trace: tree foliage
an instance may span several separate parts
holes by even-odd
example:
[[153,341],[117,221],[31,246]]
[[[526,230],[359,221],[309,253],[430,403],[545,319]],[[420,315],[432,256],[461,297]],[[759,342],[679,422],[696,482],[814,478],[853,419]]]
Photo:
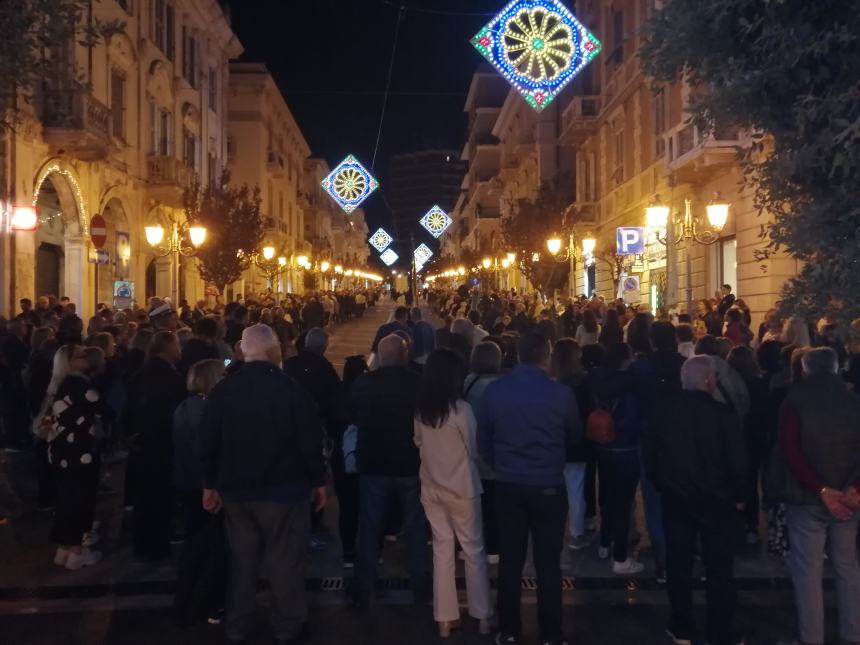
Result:
[[535,199],[521,199],[517,201],[513,213],[502,221],[501,232],[507,248],[516,253],[518,265],[521,271],[537,290],[544,293],[563,287],[569,274],[569,262],[560,262],[548,253],[546,241],[554,235],[561,235],[566,227],[574,223],[575,218],[566,218],[573,199],[573,183],[568,175],[543,183]]
[[70,47],[75,43],[85,46],[95,46],[100,39],[124,30],[124,24],[119,21],[106,22],[88,18],[89,3],[85,0],[1,0],[0,5],[0,113],[0,131],[12,126],[17,118],[15,97],[29,100],[40,83],[47,82],[66,90],[84,90],[87,86],[80,73],[71,63],[74,58],[57,55],[64,45]]
[[263,240],[265,227],[261,211],[261,199],[259,187],[252,189],[246,185],[230,186],[230,173],[225,169],[218,185],[203,188],[196,182],[186,191],[184,196],[186,216],[190,224],[205,226],[207,230],[206,242],[197,253],[200,277],[206,282],[213,285],[223,294],[225,287],[241,278],[243,272],[249,268],[249,257],[258,251]]
[[834,0],[666,0],[650,21],[648,39],[641,52],[645,70],[658,81],[668,82],[685,75],[694,86],[711,89],[698,95],[691,114],[700,127],[739,126],[754,132],[754,143],[744,153],[746,181],[754,188],[757,208],[772,214],[774,221],[762,227],[761,259],[781,249],[805,263],[799,275],[788,282],[783,293],[783,310],[812,316],[826,313],[854,317],[860,315],[860,74],[860,11],[856,2]]

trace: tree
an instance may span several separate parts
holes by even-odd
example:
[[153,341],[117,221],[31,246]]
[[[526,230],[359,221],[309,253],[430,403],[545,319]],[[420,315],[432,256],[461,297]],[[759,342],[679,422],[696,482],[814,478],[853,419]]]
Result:
[[856,3],[842,0],[777,0],[665,0],[662,9],[654,14],[648,27],[649,35],[641,53],[646,72],[662,83],[685,77],[696,87],[710,90],[696,93],[697,100],[691,107],[693,121],[702,128],[741,127],[754,132],[752,145],[743,151],[745,179],[754,190],[757,208],[772,215],[773,221],[762,226],[762,246],[757,255],[764,260],[780,249],[804,263],[802,271],[783,288],[783,311],[818,316],[828,313],[852,318],[860,314],[860,82],[860,13]]
[[261,211],[261,200],[259,186],[251,190],[247,184],[240,186],[230,186],[230,171],[224,170],[219,184],[203,189],[197,180],[184,194],[186,216],[190,224],[205,226],[207,230],[206,242],[197,253],[200,276],[204,281],[213,285],[223,294],[226,285],[237,281],[249,267],[251,255],[258,251],[263,240],[265,227]]
[[89,47],[95,46],[100,40],[125,29],[121,21],[88,20],[90,3],[85,0],[3,0],[0,4],[0,69],[0,132],[15,124],[19,97],[29,100],[41,83],[49,83],[70,91],[87,89],[87,84],[81,79],[80,70],[73,68],[70,58],[59,54],[64,46],[76,43]]
[[535,198],[518,200],[511,215],[503,219],[501,230],[505,243],[517,256],[517,262],[521,271],[537,290],[544,293],[561,288],[566,282],[569,272],[569,263],[559,262],[550,256],[547,250],[546,241],[554,235],[559,235],[567,226],[571,226],[577,219],[576,214],[568,211],[573,199],[573,183],[568,175],[563,175],[552,181],[544,182]]

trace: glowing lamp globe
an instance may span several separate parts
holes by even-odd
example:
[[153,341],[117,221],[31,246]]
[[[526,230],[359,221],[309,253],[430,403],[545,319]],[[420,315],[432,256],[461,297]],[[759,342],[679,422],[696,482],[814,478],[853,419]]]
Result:
[[506,258],[504,258],[501,263],[502,268],[506,270],[510,267],[510,260]]
[[709,223],[712,228],[715,232],[721,232],[727,223],[729,212],[729,205],[721,200],[719,195],[716,195],[713,201],[706,207]]
[[145,236],[148,244],[154,247],[160,245],[164,239],[165,231],[163,227],[159,225],[153,226],[145,227]]
[[513,264],[516,260],[516,253],[509,252],[511,253],[507,253],[506,259],[508,260],[510,264]]
[[466,273],[466,271],[465,267],[461,266],[457,269],[457,273],[461,276],[464,276]]
[[275,254],[275,250],[272,246],[267,246],[262,249],[263,256],[266,261],[270,261],[274,258]]
[[334,268],[334,270],[336,274],[342,274],[343,272],[343,267],[340,265],[336,265]]
[[193,226],[189,228],[189,235],[192,245],[196,248],[200,247],[205,243],[207,235],[207,229],[204,227],[197,226]]
[[489,258],[484,258],[482,261],[482,265],[484,269],[489,269],[492,265],[492,260]]
[[27,232],[31,232],[36,230],[38,226],[38,213],[35,207],[22,205],[13,208],[10,224],[11,231]]
[[584,254],[591,255],[594,251],[596,247],[596,240],[592,237],[585,237],[582,242],[582,246]]
[[304,267],[309,261],[308,257],[307,256],[301,255],[296,258],[296,261],[298,265]]
[[670,213],[670,208],[662,204],[658,196],[655,196],[654,200],[646,209],[646,223],[647,227],[655,229],[661,229],[666,227]]
[[547,241],[547,248],[549,252],[553,255],[557,255],[560,253],[562,245],[562,240],[559,238],[552,238]]
[[324,273],[328,272],[331,267],[331,264],[327,261],[323,261],[320,265],[320,270]]
[[278,264],[281,268],[287,265],[288,261],[286,257],[282,256],[278,258]]

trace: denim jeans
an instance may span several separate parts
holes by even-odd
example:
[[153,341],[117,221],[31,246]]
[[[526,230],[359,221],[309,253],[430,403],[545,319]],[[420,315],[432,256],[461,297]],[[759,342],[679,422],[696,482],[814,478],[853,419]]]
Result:
[[586,513],[585,485],[586,469],[586,462],[580,463],[568,463],[565,467],[564,474],[567,492],[569,508],[569,533],[571,538],[576,538],[582,536],[586,533],[585,521]]
[[502,634],[519,637],[521,630],[521,578],[527,554],[530,534],[538,586],[537,595],[540,642],[556,642],[562,639],[562,585],[560,559],[563,546],[564,528],[568,507],[565,486],[542,487],[496,482],[496,506],[500,535],[500,560],[498,578],[499,627]]
[[824,605],[822,585],[824,550],[827,545],[836,584],[840,637],[846,642],[860,642],[860,566],[857,558],[856,543],[860,511],[855,512],[849,521],[841,522],[832,517],[823,506],[804,506],[786,505],[786,519],[791,547],[789,563],[797,606],[800,640],[807,643],[820,644],[825,642],[824,625]]
[[380,545],[383,535],[384,522],[389,499],[396,498],[400,505],[407,540],[409,573],[413,590],[417,596],[425,592],[424,586],[429,553],[428,544],[428,525],[420,499],[420,485],[418,477],[392,477],[359,475],[360,503],[358,537],[356,545],[355,584],[353,592],[357,600],[367,600],[375,589]]
[[643,497],[645,517],[657,572],[664,570],[666,565],[666,539],[664,531],[661,496],[654,485],[648,478],[641,460],[641,449],[639,455],[641,471],[641,480],[640,484]]
[[640,477],[640,466],[638,457],[635,449],[621,450],[599,449],[598,454],[601,484],[605,485],[606,490],[601,496],[601,511],[600,544],[604,549],[613,544],[613,559],[617,562],[625,562],[628,558],[628,550],[630,521],[636,490]]

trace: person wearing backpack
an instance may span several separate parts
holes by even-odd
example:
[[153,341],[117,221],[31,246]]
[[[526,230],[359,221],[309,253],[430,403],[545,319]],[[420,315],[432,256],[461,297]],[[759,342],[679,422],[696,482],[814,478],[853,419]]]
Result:
[[630,556],[628,545],[631,514],[640,478],[638,416],[638,408],[634,395],[635,381],[627,369],[632,359],[630,346],[619,342],[607,348],[601,365],[590,372],[589,381],[594,395],[596,408],[589,416],[586,426],[586,436],[597,444],[600,481],[605,490],[600,496],[601,521],[599,555],[602,560],[612,555],[612,571],[618,575],[639,574],[645,567]]

